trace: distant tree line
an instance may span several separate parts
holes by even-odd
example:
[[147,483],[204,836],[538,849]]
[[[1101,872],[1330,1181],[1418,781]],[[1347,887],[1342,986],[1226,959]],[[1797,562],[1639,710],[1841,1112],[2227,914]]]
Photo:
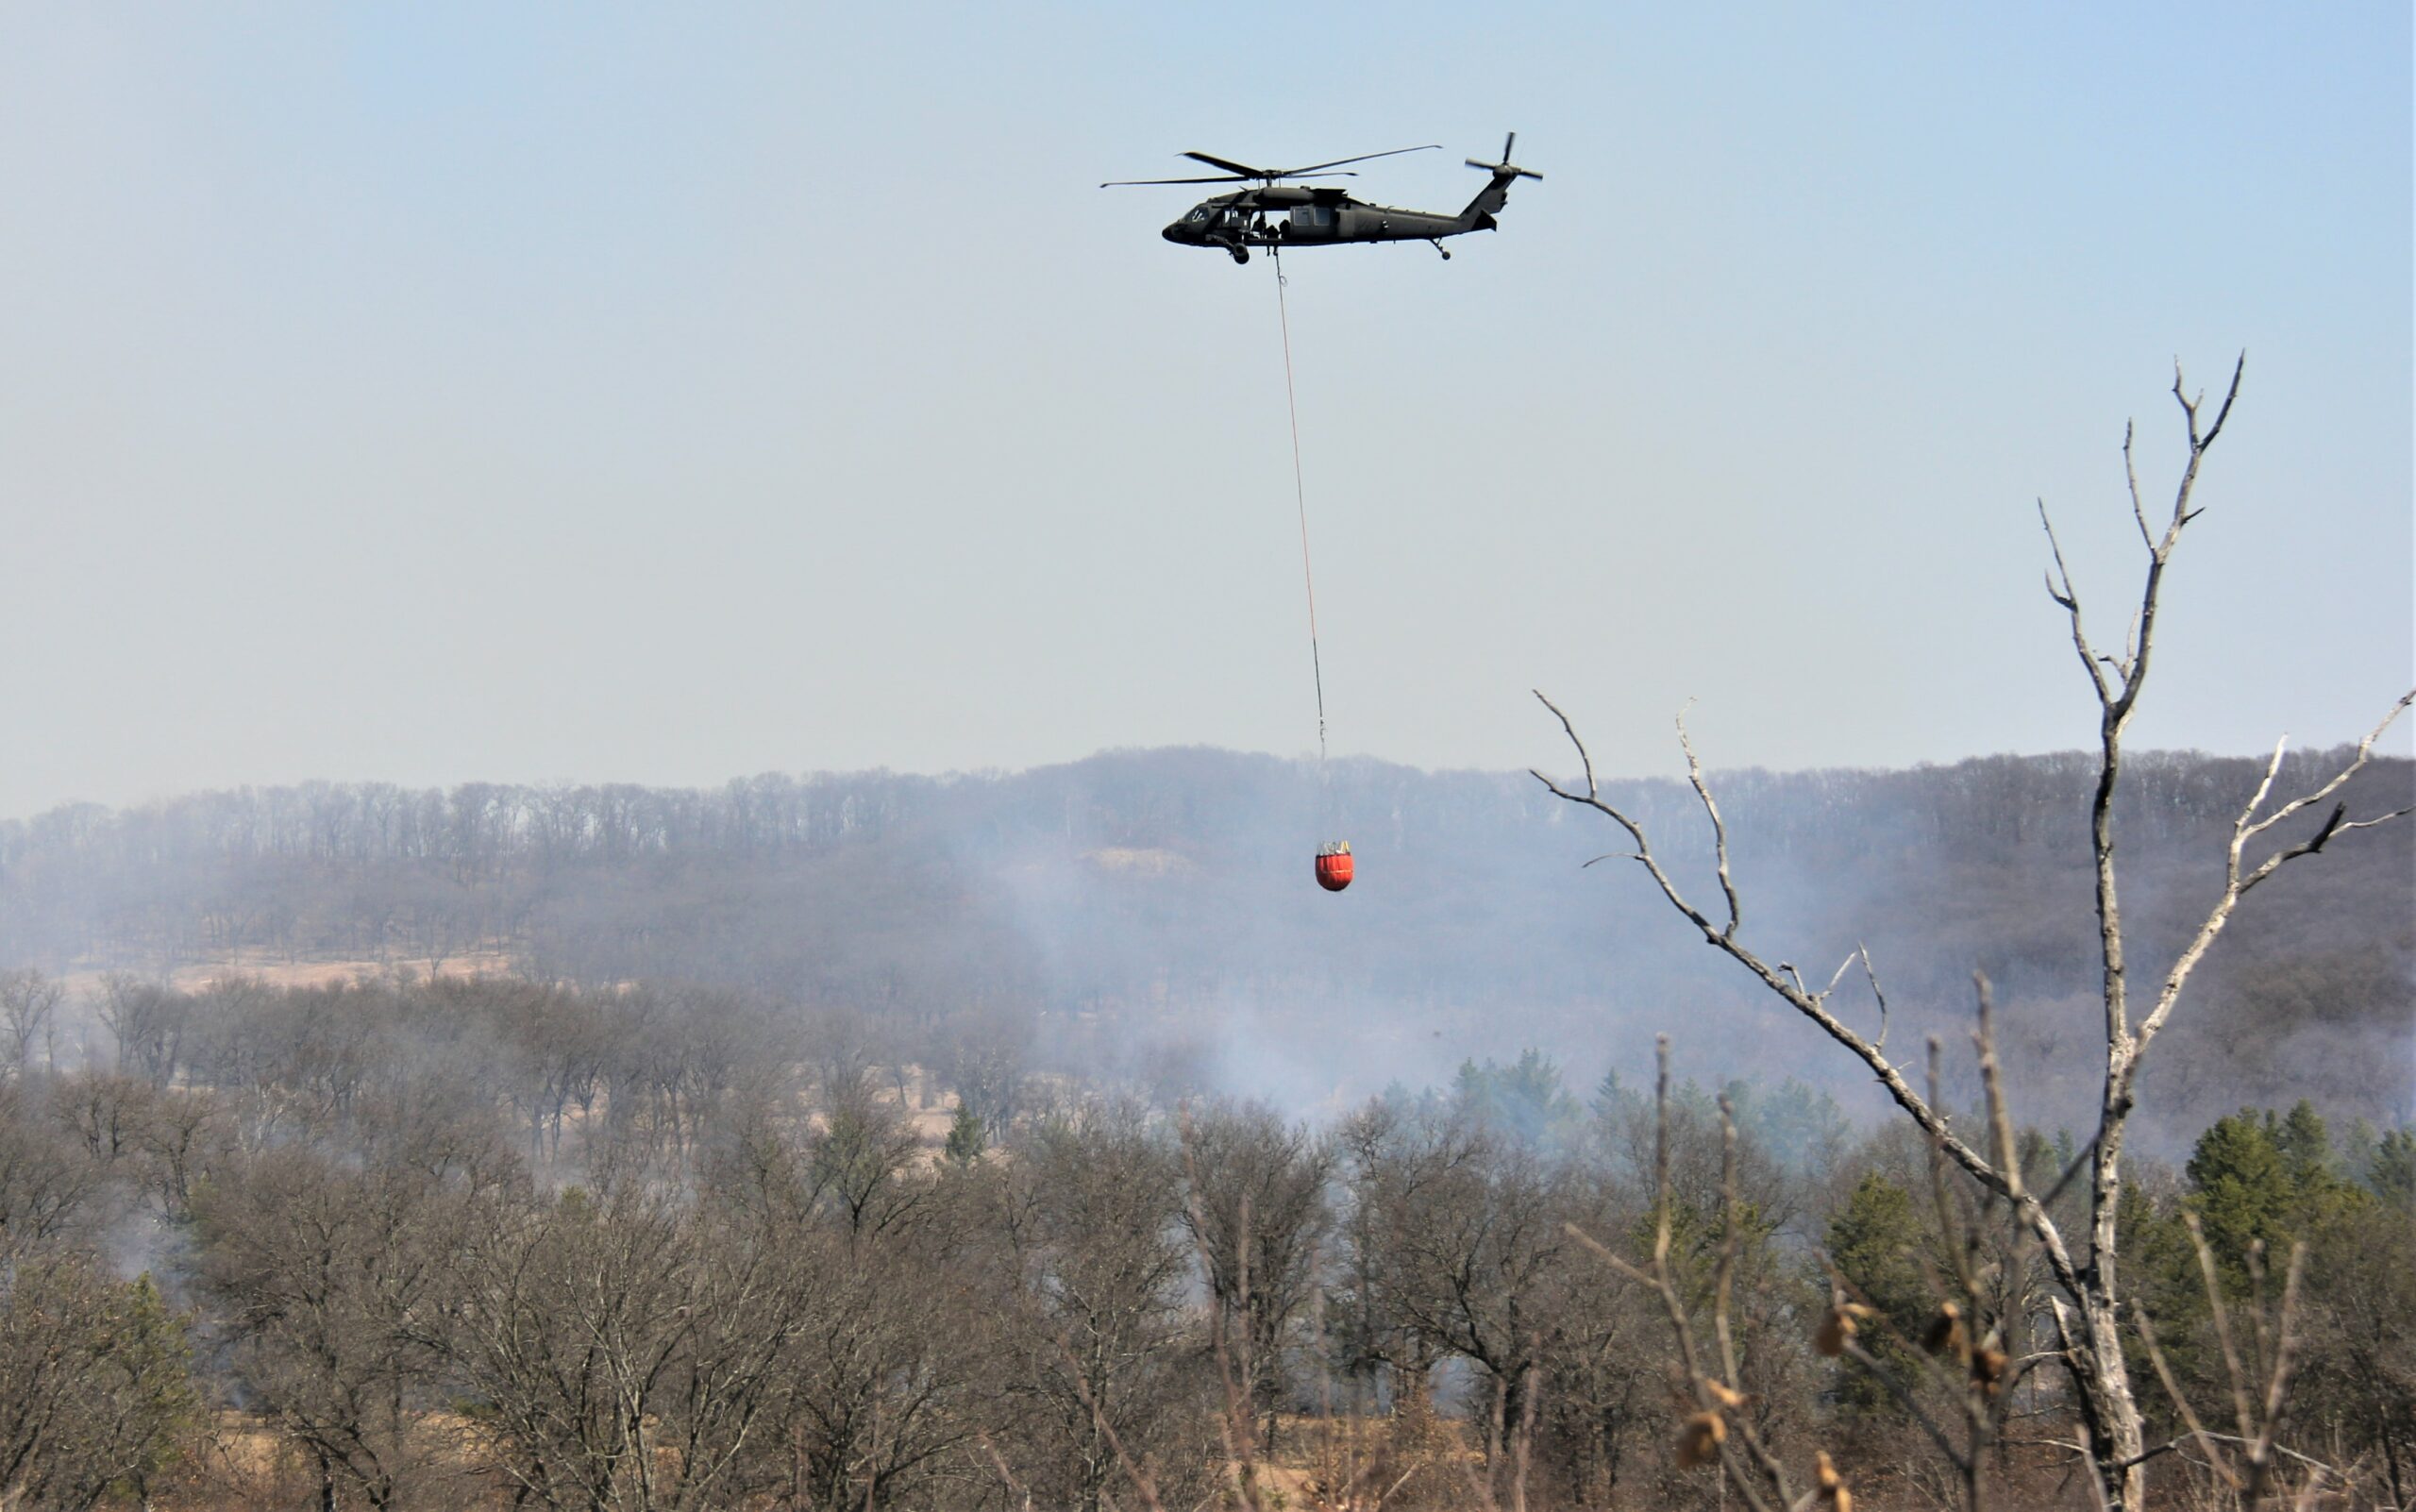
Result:
[[[569,984],[681,983],[847,1008],[891,1020],[931,1061],[959,1023],[1031,1041],[1051,1069],[1125,1072],[1148,1046],[1175,1054],[1236,1000],[1331,1027],[1318,1061],[1388,1040],[1414,1054],[1436,1029],[1516,1019],[1529,1042],[1555,1043],[1558,1022],[1583,1022],[1588,1043],[1622,1045],[1631,1071],[1673,1011],[1735,1046],[1738,1074],[1786,1075],[1785,1046],[1748,1030],[1747,997],[1661,922],[1638,878],[1610,867],[1578,876],[1603,838],[1524,779],[1338,761],[1322,781],[1305,764],[1211,750],[1125,752],[1010,776],[750,778],[710,790],[470,784],[446,792],[326,783],[193,796],[129,810],[73,807],[0,826],[0,965],[156,976],[329,961],[457,969],[473,961]],[[1870,947],[1914,1032],[1960,1030],[1969,970],[1985,966],[2009,1004],[2005,1045],[2040,1117],[2082,1117],[2090,1089],[2068,1076],[2089,1032],[2097,983],[2086,814],[2090,757],[1994,757],[1906,771],[1736,772],[1719,778],[1737,868],[1756,878],[1756,932],[1809,961]],[[2204,974],[2205,1009],[2178,1029],[2154,1101],[2178,1142],[2245,1097],[2281,1102],[2317,1086],[2336,1111],[2386,1119],[2408,1107],[2396,1043],[2416,978],[2416,832],[2399,831],[2324,857],[2244,914]],[[2218,882],[2221,837],[2257,764],[2181,752],[2133,756],[2119,798],[2131,931],[2147,955],[2167,954]],[[1707,873],[1710,843],[1684,782],[1644,781],[1605,788],[1653,826],[1681,876]],[[1354,840],[1365,876],[1332,901],[1305,887],[1309,849],[1329,829]],[[2362,812],[2416,798],[2416,765],[2386,759],[2342,795]],[[2335,758],[2292,756],[2285,783]]]

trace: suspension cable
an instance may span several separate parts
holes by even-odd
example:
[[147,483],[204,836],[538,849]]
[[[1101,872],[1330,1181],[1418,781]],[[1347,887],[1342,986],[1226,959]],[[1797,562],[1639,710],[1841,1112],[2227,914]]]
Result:
[[1282,270],[1280,247],[1270,247],[1279,297],[1279,318],[1282,333],[1296,490],[1296,509],[1299,516],[1317,715],[1320,765],[1322,769],[1327,754],[1327,734],[1314,587],[1304,495],[1294,378],[1288,336],[1288,311],[1284,293],[1287,281]]

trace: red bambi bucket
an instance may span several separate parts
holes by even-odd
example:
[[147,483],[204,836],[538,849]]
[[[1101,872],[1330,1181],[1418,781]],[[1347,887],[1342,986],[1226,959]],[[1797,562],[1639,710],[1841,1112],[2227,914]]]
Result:
[[1337,842],[1322,848],[1316,858],[1316,878],[1320,886],[1331,892],[1340,892],[1351,883],[1355,866],[1347,842]]

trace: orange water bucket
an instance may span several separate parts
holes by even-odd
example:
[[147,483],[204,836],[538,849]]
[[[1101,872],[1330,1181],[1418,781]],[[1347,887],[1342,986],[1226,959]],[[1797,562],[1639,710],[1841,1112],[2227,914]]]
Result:
[[1335,842],[1321,848],[1316,858],[1315,873],[1318,885],[1331,892],[1339,892],[1348,887],[1353,879],[1354,865],[1348,842]]

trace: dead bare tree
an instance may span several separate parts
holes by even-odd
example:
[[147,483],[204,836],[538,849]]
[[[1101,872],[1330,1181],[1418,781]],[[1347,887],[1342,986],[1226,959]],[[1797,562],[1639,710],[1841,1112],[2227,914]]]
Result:
[[2255,1356],[2253,1365],[2243,1365],[2214,1257],[2195,1214],[2182,1215],[2197,1259],[2230,1389],[2238,1436],[2209,1432],[2182,1389],[2163,1352],[2147,1308],[2135,1302],[2136,1322],[2152,1365],[2188,1433],[2146,1453],[2148,1460],[2193,1442],[2201,1452],[2203,1468],[2245,1507],[2260,1506],[2275,1476],[2277,1455],[2294,1458],[2308,1470],[2293,1506],[2309,1506],[2327,1480],[2345,1487],[2351,1479],[2329,1465],[2281,1448],[2275,1441],[2287,1417],[2290,1386],[2302,1343],[2297,1329],[2305,1243],[2291,1244],[2283,1294],[2269,1325],[2264,1296],[2265,1270],[2261,1242],[2252,1245],[2247,1258],[2252,1284]]
[[[1602,795],[1585,747],[1567,714],[1537,692],[1576,748],[1583,774],[1583,790],[1570,789],[1537,771],[1531,773],[1556,798],[1594,810],[1621,828],[1634,849],[1614,853],[1641,865],[1671,906],[1704,937],[1866,1066],[1899,1107],[1956,1165],[2014,1211],[2038,1245],[2061,1295],[2055,1304],[2062,1351],[2104,1498],[2112,1512],[2138,1512],[2144,1492],[2142,1417],[2123,1360],[2116,1226],[2124,1138],[2146,1050],[2168,1023],[2190,976],[2245,896],[2292,861],[2322,852],[2335,838],[2406,816],[2407,808],[2352,820],[2340,799],[2311,832],[2286,842],[2274,831],[2331,799],[2369,763],[2374,744],[2416,696],[2403,696],[2328,779],[2269,810],[2287,742],[2277,744],[2259,781],[2232,824],[2222,892],[2156,988],[2148,1012],[2134,1020],[2115,866],[2114,804],[2128,729],[2149,675],[2164,579],[2185,529],[2204,512],[2191,500],[2203,458],[2222,432],[2240,390],[2244,353],[2211,424],[2202,424],[2204,393],[2192,397],[2177,366],[2173,390],[2185,422],[2188,455],[2161,531],[2151,526],[2133,459],[2132,429],[2126,427],[2123,454],[2131,507],[2148,560],[2139,600],[2119,654],[2102,649],[2085,629],[2081,599],[2041,504],[2052,561],[2047,594],[2068,617],[2071,639],[2100,707],[2098,778],[2091,805],[2091,841],[2102,958],[2106,1058],[2099,1123],[2090,1150],[2089,1222],[2075,1240],[2003,1162],[1955,1134],[1944,1113],[1917,1088],[1885,1048],[1886,1002],[1866,952],[1848,957],[1822,990],[1809,988],[1791,964],[1770,961],[1741,939],[1742,900],[1730,868],[1728,831],[1681,718],[1678,734],[1691,787],[1712,828],[1720,903],[1710,913],[1692,902],[1656,857],[1639,822]],[[1838,985],[1858,964],[1880,1009],[1881,1033],[1869,1039],[1848,1025],[1831,1005]]]
[[1653,1238],[1649,1264],[1637,1266],[1571,1222],[1564,1231],[1620,1274],[1650,1290],[1660,1300],[1675,1343],[1682,1378],[1674,1391],[1682,1405],[1695,1409],[1682,1422],[1675,1462],[1681,1470],[1717,1464],[1725,1488],[1733,1486],[1752,1512],[1799,1512],[1813,1505],[1819,1489],[1798,1500],[1784,1463],[1740,1409],[1751,1400],[1741,1389],[1731,1305],[1741,1223],[1736,1177],[1736,1142],[1733,1110],[1724,1096],[1720,1102],[1721,1166],[1720,1242],[1709,1301],[1716,1356],[1704,1350],[1672,1263],[1673,1212],[1669,1152],[1669,1045],[1666,1034],[1657,1043],[1654,1157],[1655,1189]]
[[63,985],[32,967],[0,972],[0,1067],[20,1077],[30,1074],[37,1042],[46,1042],[55,1014],[64,995]]
[[1334,1220],[1328,1191],[1338,1156],[1334,1143],[1262,1106],[1219,1101],[1188,1114],[1182,1126],[1183,1161],[1188,1192],[1181,1216],[1198,1254],[1215,1313],[1229,1325],[1242,1379],[1260,1447],[1272,1451],[1289,1355],[1318,1285],[1317,1263]]
[[[1938,1138],[1928,1142],[1927,1178],[1939,1244],[1932,1258],[1934,1307],[1916,1338],[1900,1334],[1885,1356],[1857,1338],[1866,1327],[1893,1333],[1888,1315],[1854,1290],[1835,1256],[1821,1256],[1831,1274],[1832,1302],[1814,1339],[1820,1354],[1848,1357],[1887,1390],[1955,1474],[1964,1512],[1981,1512],[1990,1502],[1986,1462],[2004,1440],[2017,1386],[2041,1356],[2025,1349],[2031,1317],[2037,1311],[2028,1284],[2038,1239],[2020,1218],[2020,1203],[1980,1187],[1951,1165]],[[1993,1031],[1991,988],[1986,975],[1974,972],[1978,1022],[1973,1037],[1984,1095],[1990,1159],[2017,1193],[2023,1187],[2025,1164],[2002,1081]],[[1928,1039],[1927,1098],[1932,1107],[1942,1105],[1939,1040]],[[2086,1155],[2073,1159],[2040,1201],[2051,1209],[2083,1168]]]

